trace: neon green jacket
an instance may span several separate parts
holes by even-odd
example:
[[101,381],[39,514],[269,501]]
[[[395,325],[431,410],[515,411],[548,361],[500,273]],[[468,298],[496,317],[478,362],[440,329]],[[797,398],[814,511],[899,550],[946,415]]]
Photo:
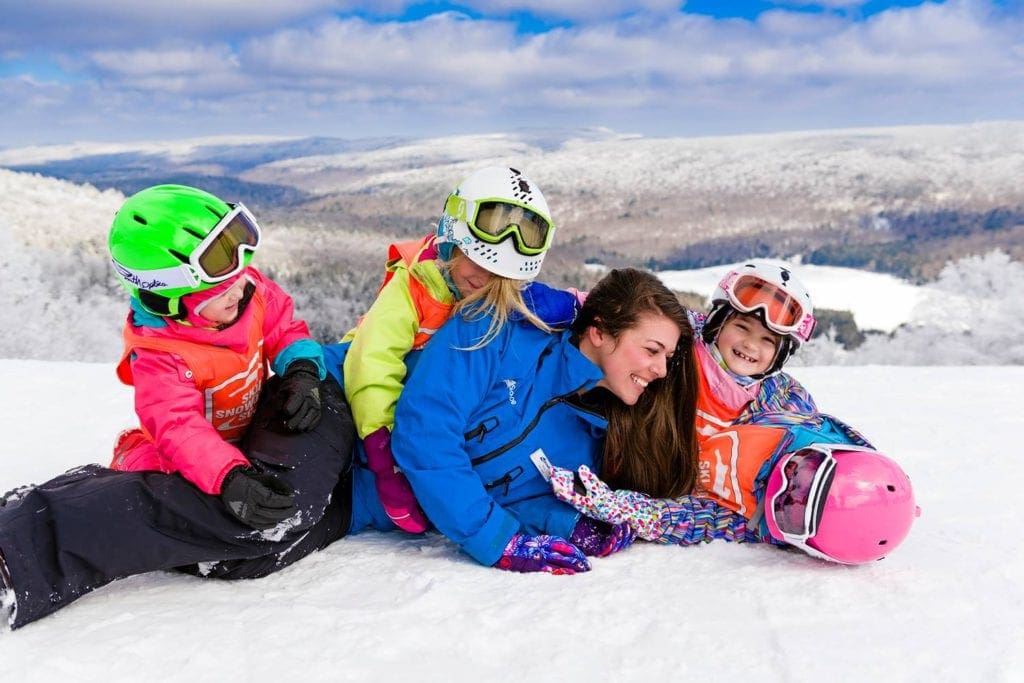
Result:
[[393,428],[395,407],[403,387],[407,370],[404,361],[409,351],[421,348],[448,318],[454,305],[454,298],[438,266],[435,237],[431,235],[421,240],[391,245],[383,284],[374,303],[357,325],[341,341],[352,343],[344,362],[344,382],[346,397],[350,404],[359,437],[363,438],[382,427]]

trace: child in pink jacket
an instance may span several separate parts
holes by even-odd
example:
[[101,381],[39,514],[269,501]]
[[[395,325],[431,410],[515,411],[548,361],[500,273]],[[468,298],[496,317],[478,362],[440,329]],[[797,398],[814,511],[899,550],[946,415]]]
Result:
[[120,434],[110,467],[120,470],[154,470],[179,473],[203,492],[224,498],[229,510],[244,523],[255,528],[271,527],[291,514],[291,493],[277,480],[253,467],[238,445],[255,412],[257,401],[271,370],[282,376],[276,392],[288,430],[305,431],[316,425],[320,415],[320,382],[325,376],[321,346],[310,338],[306,323],[294,317],[292,300],[280,287],[248,264],[260,241],[260,230],[252,214],[241,204],[231,205],[200,189],[165,184],[143,190],[127,200],[117,214],[110,235],[110,254],[118,277],[131,294],[131,309],[124,330],[124,351],[117,369],[120,380],[135,387],[135,406],[141,427]]

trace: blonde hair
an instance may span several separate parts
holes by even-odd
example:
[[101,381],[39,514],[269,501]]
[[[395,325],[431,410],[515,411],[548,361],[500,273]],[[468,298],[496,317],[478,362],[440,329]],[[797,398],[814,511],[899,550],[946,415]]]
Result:
[[[514,313],[518,313],[523,321],[528,322],[545,333],[551,333],[554,329],[543,321],[527,306],[523,297],[523,291],[529,282],[528,280],[515,280],[490,273],[488,281],[481,287],[458,301],[452,310],[452,316],[461,315],[467,320],[476,320],[489,315],[491,320],[486,333],[474,344],[461,350],[475,350],[485,346],[495,339],[501,330],[509,321]],[[455,247],[451,258],[442,263],[442,269],[447,279],[451,282],[451,273],[460,260],[468,257],[459,249]]]
[[463,350],[475,350],[483,347],[495,339],[501,330],[510,320],[514,312],[518,313],[524,321],[528,322],[544,332],[549,333],[554,330],[528,308],[523,297],[523,291],[527,283],[523,281],[515,280],[492,274],[487,283],[480,288],[458,302],[453,310],[453,315],[462,315],[465,320],[476,320],[488,315],[492,318],[487,330],[480,340]]

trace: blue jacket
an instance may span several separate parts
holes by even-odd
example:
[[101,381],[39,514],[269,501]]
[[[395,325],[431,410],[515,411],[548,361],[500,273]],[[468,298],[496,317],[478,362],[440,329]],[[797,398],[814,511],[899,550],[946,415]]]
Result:
[[[489,317],[468,321],[458,315],[444,325],[421,352],[397,405],[391,444],[395,460],[412,485],[420,505],[437,529],[484,565],[496,563],[510,538],[517,533],[569,536],[580,514],[557,500],[529,456],[540,448],[552,464],[572,469],[584,464],[598,468],[606,425],[604,417],[567,404],[566,399],[580,389],[593,387],[603,376],[601,370],[571,345],[568,332],[546,334],[526,324],[511,322],[485,347],[468,351],[488,329]],[[355,481],[353,527],[372,504],[372,480],[357,470]]]

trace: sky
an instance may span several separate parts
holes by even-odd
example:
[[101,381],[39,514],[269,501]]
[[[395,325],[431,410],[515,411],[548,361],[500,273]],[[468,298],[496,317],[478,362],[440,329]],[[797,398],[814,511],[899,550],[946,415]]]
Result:
[[[1024,367],[892,367],[795,368],[822,408],[851,422],[909,473],[922,512],[903,544],[882,561],[849,568],[760,545],[710,544],[689,549],[641,543],[609,558],[594,560],[592,571],[575,576],[519,575],[479,566],[442,537],[370,532],[348,537],[268,578],[228,583],[160,571],[116,582],[17,632],[0,627],[0,659],[4,681],[27,683],[58,681],[151,681],[419,681],[453,683],[554,680],[607,682],[756,680],[760,683],[837,681],[1020,681],[1024,663],[1024,552],[1018,540],[1020,483],[1024,480],[1024,460],[1005,453],[1024,429],[1024,414],[1006,401],[1024,382]],[[116,382],[113,364],[0,360],[0,491],[45,480],[71,466],[108,459],[115,434],[132,420],[131,391]]]
[[0,0],[0,108],[3,112],[0,148],[88,141],[164,140],[215,135],[378,137],[428,137],[534,128],[602,128],[651,136],[719,135],[814,129],[1024,119],[1024,0],[789,0],[785,2],[698,0],[467,0],[462,3],[346,0],[180,0],[171,4],[131,0]]

